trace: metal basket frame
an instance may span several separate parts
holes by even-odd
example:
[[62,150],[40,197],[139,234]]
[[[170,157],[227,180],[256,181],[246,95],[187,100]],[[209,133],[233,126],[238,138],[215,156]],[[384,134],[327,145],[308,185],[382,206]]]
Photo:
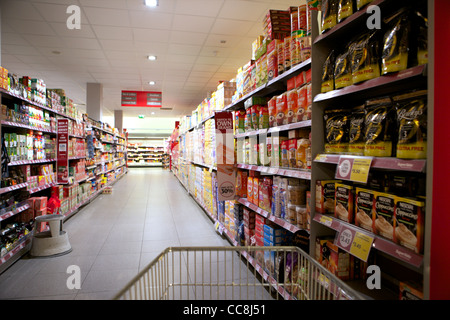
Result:
[[[334,275],[298,247],[286,246],[276,246],[206,247],[168,247],[157,256],[122,289],[113,299],[118,300],[223,300],[251,300],[280,299],[307,300],[361,300],[365,298]],[[267,259],[261,262],[261,254]]]

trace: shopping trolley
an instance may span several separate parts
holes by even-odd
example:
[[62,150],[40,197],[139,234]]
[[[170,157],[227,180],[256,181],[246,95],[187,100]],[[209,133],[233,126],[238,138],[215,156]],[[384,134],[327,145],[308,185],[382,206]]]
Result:
[[310,300],[333,300],[337,299],[354,300],[359,300],[364,298],[327,270],[298,247],[282,246],[267,247],[247,246],[240,247],[169,247],[162,252],[121,290],[113,299],[118,300],[267,300],[271,299]]

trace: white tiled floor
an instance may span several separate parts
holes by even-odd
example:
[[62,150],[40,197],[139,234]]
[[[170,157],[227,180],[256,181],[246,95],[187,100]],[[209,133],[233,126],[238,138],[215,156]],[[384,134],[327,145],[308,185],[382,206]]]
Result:
[[[49,258],[33,258],[26,254],[0,276],[0,299],[110,299],[159,253],[169,246],[230,246],[229,242],[216,233],[212,222],[187,193],[171,172],[163,171],[159,168],[132,168],[127,175],[115,184],[112,195],[101,195],[64,224],[64,229],[68,232],[73,251],[65,256]],[[68,290],[66,283],[70,275],[66,272],[69,265],[78,265],[81,271],[81,289]]]

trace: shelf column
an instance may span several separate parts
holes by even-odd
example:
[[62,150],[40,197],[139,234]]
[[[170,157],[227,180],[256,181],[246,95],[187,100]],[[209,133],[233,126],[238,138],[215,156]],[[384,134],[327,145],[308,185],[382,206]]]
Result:
[[114,114],[115,128],[117,128],[121,133],[123,130],[123,111],[121,110],[114,110]]
[[429,81],[433,81],[429,87],[433,91],[429,93],[429,104],[434,105],[430,110],[434,113],[429,115],[428,126],[431,130],[431,141],[428,137],[428,145],[430,149],[428,155],[427,180],[429,191],[427,197],[427,218],[426,223],[428,223],[426,245],[430,249],[426,256],[430,263],[425,264],[428,268],[424,271],[429,274],[429,283],[425,282],[425,293],[429,293],[429,299],[449,299],[450,278],[448,274],[450,244],[447,237],[450,227],[450,220],[447,202],[448,198],[447,187],[450,176],[450,172],[448,168],[448,160],[450,156],[448,145],[448,120],[450,113],[448,106],[450,95],[448,88],[449,77],[448,72],[450,65],[448,58],[450,47],[448,41],[441,40],[450,38],[450,31],[448,27],[448,18],[447,14],[450,9],[450,3],[446,0],[430,0],[429,5],[429,48],[430,52],[429,73]]
[[99,83],[87,83],[86,109],[88,114],[91,119],[98,121],[102,121],[103,96],[103,85]]

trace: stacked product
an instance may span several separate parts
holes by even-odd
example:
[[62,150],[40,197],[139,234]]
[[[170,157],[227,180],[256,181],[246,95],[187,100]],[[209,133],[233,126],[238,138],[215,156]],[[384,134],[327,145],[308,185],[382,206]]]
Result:
[[[264,246],[269,246],[271,247],[276,246],[280,246],[288,244],[290,240],[289,238],[290,236],[288,232],[284,229],[274,224],[270,221],[266,221],[263,227],[263,242]],[[264,268],[267,273],[273,277],[278,278],[278,274],[277,273],[279,269],[277,266],[277,256],[276,251],[272,251],[266,250],[264,253]]]
[[5,133],[4,138],[5,144],[10,161],[30,160],[55,159],[55,139],[51,139],[48,135],[40,135],[31,133],[24,135],[13,133]]
[[[349,280],[355,280],[367,278],[367,268],[370,263],[359,259],[338,247],[334,242],[334,237],[324,237],[326,236],[316,238],[316,248],[315,257],[318,262],[336,276],[342,280],[346,281]],[[368,260],[373,262],[373,258],[371,254]]]
[[56,122],[55,118],[50,116],[49,112],[37,108],[30,105],[20,104],[14,104],[12,108],[2,104],[2,115],[4,120],[7,121],[23,124],[37,129],[49,131],[55,131],[56,127]]
[[296,169],[310,169],[312,159],[311,148],[310,129],[296,129],[288,131],[288,136],[282,136],[277,134],[273,134],[269,137],[259,137],[259,144],[257,136],[252,136],[237,140],[236,146],[237,158],[238,163],[243,164],[260,165],[265,166],[280,167]]
[[203,163],[211,166],[212,165],[216,166],[215,148],[216,150],[215,135],[215,124],[214,119],[210,119],[205,122],[204,127],[204,146],[201,150],[204,154],[204,161]]
[[[361,34],[354,38],[341,49],[331,51],[323,66],[321,92],[326,92],[362,82],[390,73],[404,70],[419,65],[428,63],[427,42],[427,19],[416,9],[405,7],[385,19],[384,28],[380,31],[369,31]],[[326,18],[322,20],[322,28],[324,32],[336,24],[336,14],[332,12],[336,7],[335,1],[326,1],[331,3],[323,13],[328,17],[335,17],[331,20]],[[359,59],[363,53],[366,57],[365,59]]]
[[[20,218],[22,222],[27,222],[34,221],[35,218],[39,216],[46,215],[47,215],[47,204],[48,200],[47,197],[32,197],[27,200],[29,205],[29,208],[21,214],[21,218]],[[40,223],[38,226],[38,232],[44,231],[45,226],[46,228],[46,223]]]
[[[259,246],[255,238],[255,226],[256,218],[260,215],[258,215],[253,211],[249,209],[244,207],[242,210],[243,214],[244,235],[245,241],[245,245],[248,246]],[[261,246],[264,245],[260,241]]]
[[87,176],[86,171],[86,161],[83,159],[80,160],[70,164],[72,165],[69,168],[69,177],[73,177],[75,180],[76,181],[81,180]]
[[425,159],[427,152],[427,108],[426,91],[420,90],[397,95],[377,98],[366,101],[365,105],[349,109],[336,109],[326,110],[324,114],[325,128],[325,153],[331,153],[386,157],[394,157],[408,159]]
[[32,231],[33,225],[32,221],[27,221],[25,222],[15,222],[6,224],[4,228],[0,229],[0,257],[2,258],[11,251],[16,248],[16,247],[21,241],[26,236]]
[[0,88],[2,88],[4,90],[8,91],[9,84],[8,69],[5,68],[0,66]]
[[271,209],[271,213],[275,216],[283,219],[301,229],[308,230],[309,226],[309,218],[307,214],[306,201],[307,203],[307,194],[309,186],[305,184],[303,180],[275,176],[273,179]]
[[35,166],[25,165],[20,167],[24,174],[28,183],[28,190],[34,189],[34,188],[56,183],[56,174],[53,170],[53,164],[47,164],[45,165],[33,165]]
[[202,172],[203,177],[202,186],[203,190],[202,195],[202,202],[207,212],[212,213],[213,211],[213,187],[212,176],[210,172],[208,170],[204,169]]
[[355,225],[407,248],[417,253],[423,253],[424,237],[425,205],[425,189],[415,187],[424,185],[424,179],[413,175],[394,173],[385,174],[370,174],[367,186],[336,180],[318,180],[316,187],[316,211],[323,214],[331,214],[344,221]]
[[238,234],[238,230],[239,224],[236,224],[235,217],[235,208],[237,208],[241,205],[236,201],[225,201],[224,214],[224,221],[223,226],[227,229],[229,234],[232,239],[236,239]]
[[68,152],[69,158],[72,157],[77,157],[77,158],[86,156],[86,144],[84,139],[72,138],[69,141]]

